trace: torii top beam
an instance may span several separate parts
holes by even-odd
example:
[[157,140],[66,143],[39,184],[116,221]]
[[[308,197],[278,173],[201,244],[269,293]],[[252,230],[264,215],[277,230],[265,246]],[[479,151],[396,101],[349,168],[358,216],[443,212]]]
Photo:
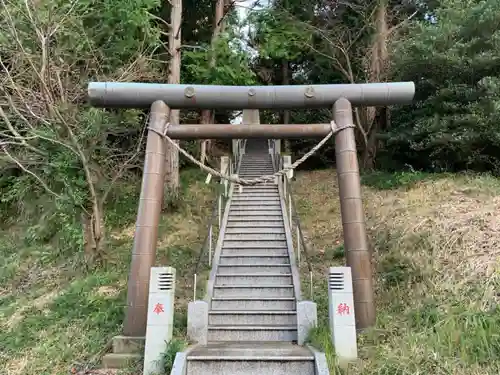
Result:
[[378,83],[354,84],[258,86],[236,86],[202,85],[135,83],[107,82],[89,82],[88,87],[88,94],[91,104],[98,107],[131,108],[148,108],[157,100],[162,100],[173,109],[184,109],[188,108],[205,109],[273,109],[324,108],[331,107],[338,99],[343,97],[350,101],[353,106],[381,106],[410,103],[413,99],[415,91],[415,86],[413,82]]

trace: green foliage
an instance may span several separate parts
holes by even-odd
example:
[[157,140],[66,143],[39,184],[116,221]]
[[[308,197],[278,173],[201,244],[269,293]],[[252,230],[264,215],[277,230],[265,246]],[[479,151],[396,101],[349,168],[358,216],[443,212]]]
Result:
[[310,42],[312,38],[312,35],[301,22],[292,22],[286,12],[281,12],[275,9],[269,9],[251,13],[248,18],[248,22],[252,27],[250,38],[258,51],[261,59],[285,59],[290,60],[295,59],[302,55]]
[[396,124],[389,133],[386,145],[389,157],[410,164],[416,168],[425,168],[439,171],[464,169],[489,170],[499,173],[500,137],[499,117],[500,99],[500,76],[498,50],[500,46],[500,33],[497,26],[500,22],[500,3],[496,1],[470,1],[444,0],[434,12],[438,22],[432,23],[424,20],[415,22],[407,34],[393,45],[395,77],[402,80],[414,80],[417,86],[416,105],[399,109],[393,120]]
[[409,189],[419,182],[429,180],[440,178],[445,178],[446,174],[438,174],[415,171],[385,172],[387,171],[374,171],[361,175],[361,181],[364,185],[381,190],[385,190],[403,188]]
[[176,339],[172,339],[167,345],[166,352],[165,352],[163,357],[164,361],[164,368],[165,374],[170,374],[171,370],[172,370],[175,359],[176,354],[179,352],[183,351],[186,345],[184,341]]
[[[255,73],[249,69],[249,56],[243,49],[234,35],[226,33],[219,37],[212,46],[201,46],[190,51],[185,51],[183,54],[182,68],[184,72],[183,79],[187,82],[194,82],[198,84],[239,85],[250,85],[255,84]],[[214,64],[210,63],[213,59],[216,63]]]

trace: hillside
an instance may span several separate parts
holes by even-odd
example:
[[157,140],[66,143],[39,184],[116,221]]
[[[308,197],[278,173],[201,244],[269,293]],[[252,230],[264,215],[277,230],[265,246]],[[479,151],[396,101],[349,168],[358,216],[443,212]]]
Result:
[[[499,269],[500,221],[498,217],[500,206],[500,180],[484,176],[456,175],[428,175],[402,173],[395,175],[377,174],[364,177],[363,192],[368,231],[376,266],[376,283],[378,322],[376,329],[363,335],[360,344],[362,360],[348,374],[385,374],[389,375],[418,374],[491,375],[500,373],[500,305],[500,274]],[[340,209],[337,200],[336,176],[333,170],[299,173],[295,193],[299,195],[304,226],[309,234],[313,252],[313,267],[316,271],[315,296],[325,295],[327,266],[342,261]],[[323,318],[323,327],[319,327],[312,341],[331,355],[332,350],[324,325],[328,320],[326,301],[322,297],[319,301],[319,316]]]
[[[491,375],[500,373],[500,335],[498,331],[500,316],[497,292],[500,288],[498,267],[500,235],[500,222],[495,214],[500,208],[500,180],[488,176],[399,174],[395,175],[376,174],[364,177],[364,201],[370,238],[377,270],[378,327],[362,336],[360,343],[362,360],[348,374],[472,374]],[[110,236],[108,256],[104,265],[95,269],[85,269],[80,254],[59,251],[55,243],[32,239],[28,228],[20,222],[2,231],[0,241],[0,365],[1,375],[63,375],[72,370],[78,374],[98,363],[102,349],[113,335],[119,332],[122,319],[126,280],[134,229],[134,215],[137,199],[137,184],[129,184],[124,189],[123,201],[115,202],[108,221]],[[343,253],[335,170],[311,172],[299,172],[294,186],[303,224],[310,243],[312,265],[315,272],[314,295],[318,305],[321,324],[310,339],[332,356],[327,330],[326,271],[330,265],[341,264]],[[184,335],[186,303],[192,298],[192,264],[204,238],[206,217],[211,204],[210,186],[204,184],[204,175],[196,171],[184,171],[182,177],[184,189],[181,202],[174,212],[165,213],[162,220],[157,263],[176,267],[178,274],[175,334],[181,340]]]

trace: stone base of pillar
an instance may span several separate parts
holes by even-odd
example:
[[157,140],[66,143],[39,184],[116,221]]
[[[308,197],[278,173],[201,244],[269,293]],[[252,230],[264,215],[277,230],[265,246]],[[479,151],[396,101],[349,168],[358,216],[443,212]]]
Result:
[[132,366],[142,359],[144,353],[145,337],[133,337],[123,336],[115,336],[112,340],[112,352],[105,355],[102,360],[102,367],[106,369],[124,369]]

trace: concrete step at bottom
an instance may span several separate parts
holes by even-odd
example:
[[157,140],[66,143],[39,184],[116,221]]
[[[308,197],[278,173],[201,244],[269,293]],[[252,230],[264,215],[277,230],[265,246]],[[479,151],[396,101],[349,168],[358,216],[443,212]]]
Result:
[[273,310],[294,310],[296,307],[296,301],[294,297],[266,297],[262,296],[254,297],[213,297],[211,301],[211,310],[217,311],[226,310],[243,310],[247,311],[256,310],[264,310],[268,309]]
[[221,325],[225,324],[230,325],[286,325],[291,326],[297,324],[297,318],[296,311],[275,311],[271,310],[251,311],[230,310],[228,311],[209,311],[209,325]]
[[208,330],[208,341],[212,342],[216,341],[220,342],[235,341],[281,341],[292,342],[297,340],[297,325],[287,326],[248,326],[244,325],[240,326],[220,325],[209,325]]
[[239,298],[249,298],[264,297],[268,298],[273,297],[287,297],[292,298],[295,296],[293,285],[261,285],[257,286],[253,285],[241,286],[217,285],[214,286],[213,295],[214,298],[224,298],[228,297]]
[[223,360],[213,360],[211,359],[201,360],[187,359],[187,370],[186,375],[253,375],[257,374],[262,375],[315,375],[315,366],[313,360],[291,360],[286,358],[282,359],[277,359],[257,360],[250,362],[245,358],[241,359]]

